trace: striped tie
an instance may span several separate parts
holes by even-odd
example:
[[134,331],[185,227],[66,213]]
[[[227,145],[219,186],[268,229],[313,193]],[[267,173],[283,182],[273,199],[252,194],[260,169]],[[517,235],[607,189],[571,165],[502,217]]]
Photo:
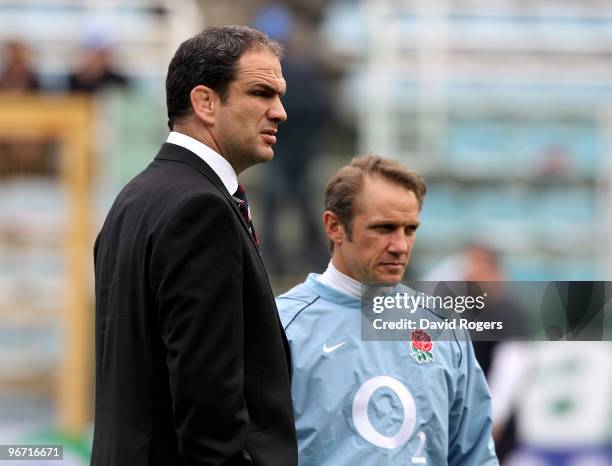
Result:
[[257,245],[259,245],[259,243],[252,220],[250,210],[248,203],[246,192],[242,184],[238,184],[238,189],[233,195],[233,199],[234,199],[245,221],[249,227],[249,231],[254,240]]

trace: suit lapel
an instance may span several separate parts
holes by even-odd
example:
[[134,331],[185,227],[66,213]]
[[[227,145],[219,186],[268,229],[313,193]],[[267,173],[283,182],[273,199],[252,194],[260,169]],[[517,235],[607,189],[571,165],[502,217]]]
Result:
[[168,160],[188,164],[205,176],[227,199],[236,215],[238,216],[243,226],[247,232],[254,246],[258,249],[258,247],[251,235],[249,227],[241,213],[232,196],[227,190],[225,186],[219,177],[209,165],[201,158],[187,149],[177,145],[164,142],[154,160]]

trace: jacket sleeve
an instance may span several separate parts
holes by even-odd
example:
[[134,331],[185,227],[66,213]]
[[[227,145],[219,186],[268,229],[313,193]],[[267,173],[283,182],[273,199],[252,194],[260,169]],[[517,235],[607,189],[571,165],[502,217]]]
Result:
[[167,352],[166,359],[179,451],[189,465],[227,465],[241,457],[248,429],[248,416],[244,400],[243,351],[243,271],[240,226],[224,198],[210,194],[202,194],[191,198],[178,207],[171,218],[162,229],[151,253],[150,273],[152,290],[156,299],[159,331]]
[[499,466],[491,433],[492,428],[491,399],[484,375],[476,360],[472,344],[467,335],[464,341],[459,342],[463,354],[460,360],[459,374],[455,391],[455,397],[451,405],[449,416],[449,443],[448,466]]

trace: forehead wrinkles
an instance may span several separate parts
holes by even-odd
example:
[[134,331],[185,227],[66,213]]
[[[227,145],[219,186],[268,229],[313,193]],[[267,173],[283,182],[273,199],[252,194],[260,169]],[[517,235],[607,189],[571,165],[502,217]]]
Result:
[[273,86],[278,91],[285,91],[285,81],[283,77],[280,64],[276,58],[270,54],[254,54],[252,55],[246,55],[239,63],[237,74],[237,81],[243,86],[253,85],[263,81],[269,85]]
[[271,86],[278,92],[284,92],[286,84],[284,79],[281,74],[274,73],[270,69],[266,69],[262,67],[245,68],[239,71],[238,81],[241,86],[248,86],[257,84],[263,82]]

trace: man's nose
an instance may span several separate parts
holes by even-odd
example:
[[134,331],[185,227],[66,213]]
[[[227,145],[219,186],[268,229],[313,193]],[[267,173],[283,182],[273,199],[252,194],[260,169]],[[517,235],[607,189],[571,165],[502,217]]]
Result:
[[269,119],[275,121],[279,123],[283,122],[287,120],[287,114],[278,95],[275,99],[274,103],[269,110],[267,115]]
[[391,236],[390,241],[388,247],[388,251],[395,254],[406,254],[409,250],[409,243],[412,241],[400,230],[399,230]]

